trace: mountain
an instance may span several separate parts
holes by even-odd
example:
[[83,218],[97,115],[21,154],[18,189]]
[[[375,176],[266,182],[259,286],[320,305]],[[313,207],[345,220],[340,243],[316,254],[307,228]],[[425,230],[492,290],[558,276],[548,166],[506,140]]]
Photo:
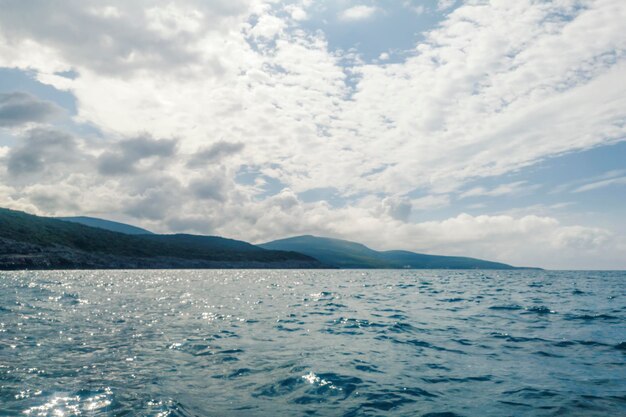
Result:
[[515,267],[506,264],[471,258],[463,257],[429,255],[397,250],[379,252],[359,243],[336,239],[306,235],[272,241],[258,246],[266,249],[296,251],[313,257],[327,265],[340,268],[389,268],[393,269],[402,268],[425,269],[515,269]]
[[82,216],[77,217],[58,217],[57,219],[70,222],[82,224],[87,226],[94,227],[116,232],[132,235],[139,235],[154,234],[146,229],[118,222],[98,218]]
[[177,234],[173,235],[129,235],[57,219],[31,215],[23,212],[0,208],[0,269],[82,269],[171,268],[318,268],[324,266],[316,260],[303,254],[285,251],[268,250],[240,241],[218,237]]
[[219,237],[183,234],[159,235],[140,228],[106,220],[84,217],[59,219],[35,216],[23,212],[0,208],[0,269],[123,269],[142,268],[146,269],[167,268],[319,268],[323,267],[346,268],[376,268],[453,269],[516,269],[511,265],[472,258],[429,255],[397,250],[379,252],[358,243],[343,240],[311,236],[301,236],[278,240],[255,246],[246,242]]

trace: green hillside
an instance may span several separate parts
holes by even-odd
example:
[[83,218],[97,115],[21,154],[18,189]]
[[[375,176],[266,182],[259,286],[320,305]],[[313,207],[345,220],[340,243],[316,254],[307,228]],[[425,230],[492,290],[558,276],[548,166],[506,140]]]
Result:
[[341,268],[384,268],[447,269],[513,269],[514,267],[506,264],[465,257],[439,256],[435,255],[420,254],[407,251],[389,251],[381,252],[373,250],[361,244],[348,241],[307,235],[278,240],[258,245],[267,249],[296,251],[313,257],[328,265]]
[[0,238],[5,240],[2,250],[4,256],[19,255],[15,248],[24,245],[15,245],[11,246],[10,242],[16,242],[40,248],[35,252],[44,254],[53,249],[58,252],[59,248],[91,254],[107,255],[119,257],[148,259],[159,258],[170,258],[182,260],[196,260],[220,262],[253,262],[257,263],[288,262],[299,262],[319,267],[319,263],[308,256],[293,252],[266,250],[245,242],[213,236],[177,235],[130,235],[87,226],[80,224],[51,218],[35,216],[22,212],[6,209],[0,209]]
[[379,256],[379,253],[361,244],[343,240],[328,238],[324,238],[306,235],[308,236],[302,236],[282,239],[258,245],[263,248],[277,250],[284,250],[282,249],[275,249],[281,247],[289,247],[291,250],[306,254],[315,258],[328,265],[341,268],[386,268],[391,267],[388,262]]

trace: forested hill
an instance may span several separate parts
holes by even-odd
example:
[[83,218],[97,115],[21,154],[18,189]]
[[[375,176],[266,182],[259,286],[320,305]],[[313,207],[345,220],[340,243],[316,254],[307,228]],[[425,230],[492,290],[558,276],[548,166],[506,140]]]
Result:
[[258,246],[268,249],[296,251],[313,257],[330,266],[341,268],[386,268],[395,269],[400,268],[423,269],[516,269],[513,266],[501,263],[466,257],[431,255],[398,250],[390,251],[375,251],[362,244],[344,240],[306,235],[272,241]]
[[263,249],[245,242],[212,236],[183,235],[129,235],[52,218],[35,216],[23,212],[0,208],[0,269],[105,268],[282,268],[317,268],[322,266],[317,260],[299,253]]

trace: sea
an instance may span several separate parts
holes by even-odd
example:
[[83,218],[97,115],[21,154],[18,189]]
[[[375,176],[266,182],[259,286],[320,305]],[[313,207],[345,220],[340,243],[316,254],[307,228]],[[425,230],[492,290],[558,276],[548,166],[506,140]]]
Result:
[[0,273],[0,416],[413,416],[424,417],[495,416],[626,416],[626,272],[434,270],[103,270],[99,271],[25,271]]

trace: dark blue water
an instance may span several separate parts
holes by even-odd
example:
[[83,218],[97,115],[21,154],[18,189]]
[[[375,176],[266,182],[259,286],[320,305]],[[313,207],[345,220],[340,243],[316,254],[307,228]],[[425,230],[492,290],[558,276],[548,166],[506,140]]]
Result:
[[625,416],[626,408],[626,272],[459,271],[230,271],[97,271],[0,273],[0,415],[5,416],[390,416]]

